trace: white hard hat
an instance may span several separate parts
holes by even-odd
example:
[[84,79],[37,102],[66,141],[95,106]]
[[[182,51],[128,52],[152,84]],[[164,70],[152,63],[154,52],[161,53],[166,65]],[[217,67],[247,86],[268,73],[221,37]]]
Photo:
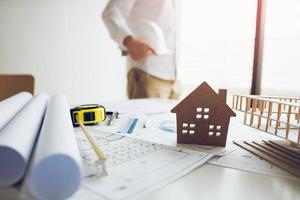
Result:
[[133,33],[136,37],[141,39],[148,43],[156,52],[157,54],[162,55],[169,54],[170,50],[166,47],[166,43],[165,38],[161,29],[157,24],[149,20],[143,20],[145,19],[141,20],[137,20],[133,22],[132,21],[129,25]]

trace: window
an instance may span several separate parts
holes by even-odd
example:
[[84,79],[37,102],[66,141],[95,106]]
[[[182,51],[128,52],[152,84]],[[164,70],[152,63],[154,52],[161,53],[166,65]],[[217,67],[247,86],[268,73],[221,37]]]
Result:
[[196,119],[205,119],[205,120],[209,119],[209,113],[210,109],[208,108],[202,108],[198,107],[197,109],[196,107]]
[[181,53],[178,74],[183,83],[184,89],[184,95],[189,92],[205,80],[214,87],[219,88],[228,88],[235,92],[249,92],[251,86],[254,44],[257,1],[249,0],[184,0],[182,3],[181,36]]
[[266,11],[264,43],[261,89],[261,93],[267,95],[276,95],[299,96],[300,92],[299,88],[300,82],[299,76],[300,72],[300,25],[299,21],[300,17],[300,0],[281,0],[277,1],[266,1]]
[[209,131],[208,135],[210,136],[214,136],[218,137],[221,136],[221,131],[220,133],[221,129],[221,126],[219,125],[209,125]]
[[202,115],[200,114],[196,114],[196,118],[198,119],[202,119]]
[[190,128],[195,128],[195,124],[190,124]]
[[196,124],[192,123],[188,124],[190,123],[182,123],[182,129],[183,127],[182,132],[182,134],[186,134],[189,133],[189,135],[193,135],[195,134],[195,130],[194,129],[196,128]]

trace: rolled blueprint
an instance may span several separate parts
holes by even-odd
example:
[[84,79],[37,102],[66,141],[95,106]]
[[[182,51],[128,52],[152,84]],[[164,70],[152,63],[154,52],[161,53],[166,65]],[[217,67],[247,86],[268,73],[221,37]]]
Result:
[[9,98],[0,101],[0,130],[19,112],[30,100],[32,97],[32,95],[28,92],[21,92]]
[[47,104],[48,98],[47,94],[40,94],[32,99],[6,126],[0,131],[0,186],[9,186],[15,183],[20,180],[23,176],[32,151],[42,123]]
[[82,179],[81,160],[79,151],[75,137],[68,105],[66,98],[61,95],[55,95],[50,99],[42,128],[34,155],[32,164],[31,164],[28,175],[25,182],[26,184],[26,188],[36,199],[56,199],[56,200],[69,198],[79,188]]

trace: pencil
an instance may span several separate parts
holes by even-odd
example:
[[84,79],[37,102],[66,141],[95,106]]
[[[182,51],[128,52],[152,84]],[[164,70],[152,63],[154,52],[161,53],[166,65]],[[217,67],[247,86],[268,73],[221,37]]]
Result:
[[101,165],[102,165],[102,169],[105,175],[106,174],[107,174],[106,168],[105,166],[105,162],[106,158],[105,156],[96,143],[92,136],[88,131],[82,122],[79,118],[78,115],[76,118],[80,126],[88,140],[96,154],[98,158]]

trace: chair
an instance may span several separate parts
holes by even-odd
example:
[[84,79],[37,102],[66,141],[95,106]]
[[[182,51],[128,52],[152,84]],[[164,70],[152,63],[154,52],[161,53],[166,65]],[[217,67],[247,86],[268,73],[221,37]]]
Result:
[[6,74],[0,74],[0,101],[4,99],[14,95],[22,91],[26,91],[32,93],[30,94],[34,94],[34,83],[35,81],[33,76],[24,74],[25,75],[11,74],[12,75]]

